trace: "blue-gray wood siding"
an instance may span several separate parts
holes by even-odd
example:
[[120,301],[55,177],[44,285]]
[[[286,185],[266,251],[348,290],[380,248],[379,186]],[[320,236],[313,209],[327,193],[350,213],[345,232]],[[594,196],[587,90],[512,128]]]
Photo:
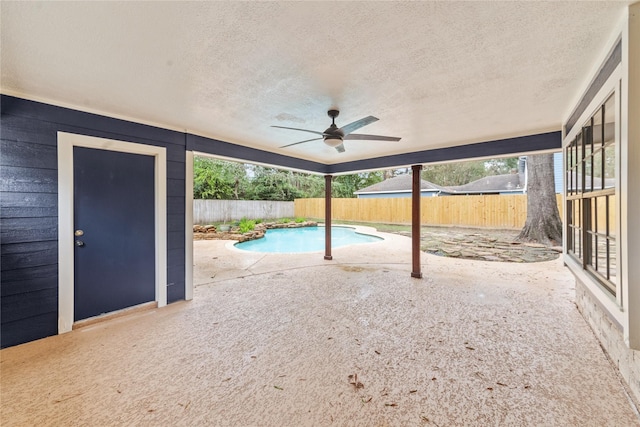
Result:
[[400,154],[327,165],[325,173],[329,174],[346,173],[352,171],[380,169],[384,169],[394,165],[406,165],[427,164],[448,161],[461,161],[474,158],[489,157],[498,157],[512,155],[520,153],[550,150],[558,150],[562,148],[562,140],[561,131],[553,131],[544,133],[469,144]]
[[554,154],[554,172],[555,190],[556,194],[562,194],[563,192],[564,169],[563,166],[563,152],[558,152]]
[[3,95],[0,108],[0,217],[1,223],[0,248],[1,344],[3,348],[56,334],[58,313],[58,279],[57,132],[59,131],[163,147],[167,148],[167,301],[171,303],[185,298],[185,134],[168,130]]
[[600,67],[580,101],[568,119],[564,126],[565,130],[565,135],[570,133],[579,118],[591,102],[607,80],[615,70],[622,60],[622,39],[620,38],[609,54],[607,58]]

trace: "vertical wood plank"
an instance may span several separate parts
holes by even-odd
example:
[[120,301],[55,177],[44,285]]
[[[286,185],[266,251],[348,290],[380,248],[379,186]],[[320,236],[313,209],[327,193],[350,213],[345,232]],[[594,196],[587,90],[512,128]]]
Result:
[[[526,220],[526,195],[474,195],[472,196],[453,196],[421,197],[420,206],[421,213],[420,220],[423,225],[444,226],[459,226],[518,229],[523,227]],[[386,198],[332,199],[333,218],[337,220],[399,224],[411,224],[411,197],[402,198]],[[311,218],[322,218],[325,214],[324,199],[297,199],[294,204],[295,216]],[[556,196],[560,215],[563,211],[562,194]],[[603,214],[597,218],[604,218]]]

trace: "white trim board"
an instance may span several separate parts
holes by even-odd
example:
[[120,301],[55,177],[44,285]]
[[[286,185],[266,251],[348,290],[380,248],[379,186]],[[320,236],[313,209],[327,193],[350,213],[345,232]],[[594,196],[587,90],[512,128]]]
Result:
[[193,180],[193,173],[194,153],[191,151],[186,151],[185,160],[185,300],[192,300],[194,288],[193,281],[193,212],[194,208],[193,195],[194,191]]
[[155,297],[158,307],[166,306],[167,300],[167,253],[166,230],[167,215],[166,198],[166,148],[94,137],[63,132],[58,132],[58,259],[59,268],[58,289],[58,334],[71,331],[74,323],[74,245],[73,188],[73,146],[153,156],[155,160],[154,165],[154,180],[155,200],[154,204],[155,226]]

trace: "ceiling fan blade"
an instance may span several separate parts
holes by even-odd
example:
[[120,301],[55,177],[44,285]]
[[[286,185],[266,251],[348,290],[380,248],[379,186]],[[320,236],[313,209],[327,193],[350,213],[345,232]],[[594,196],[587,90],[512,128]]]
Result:
[[335,149],[336,149],[338,153],[342,153],[346,151],[345,150],[344,144],[341,144],[335,147]]
[[344,133],[345,136],[360,128],[379,120],[379,119],[373,116],[366,117],[346,125],[339,129]]
[[399,141],[402,139],[399,137],[392,137],[376,135],[356,134],[349,134],[342,139],[347,140],[360,140],[383,141]]
[[271,126],[271,127],[284,129],[301,131],[306,132],[307,132],[319,135],[323,135],[323,132],[321,132],[305,129],[296,128],[279,126]]
[[279,147],[280,148],[284,148],[300,144],[312,141],[321,140],[324,138],[312,138],[314,139],[310,139],[302,141],[297,142]]

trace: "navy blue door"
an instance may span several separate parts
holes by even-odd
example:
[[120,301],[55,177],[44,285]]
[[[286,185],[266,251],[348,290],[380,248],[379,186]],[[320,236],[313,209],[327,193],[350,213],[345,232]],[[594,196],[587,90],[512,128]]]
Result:
[[150,156],[79,147],[74,147],[74,210],[75,248],[74,271],[75,275],[74,292],[74,320],[79,320],[155,300],[155,249],[154,216],[154,158]]

